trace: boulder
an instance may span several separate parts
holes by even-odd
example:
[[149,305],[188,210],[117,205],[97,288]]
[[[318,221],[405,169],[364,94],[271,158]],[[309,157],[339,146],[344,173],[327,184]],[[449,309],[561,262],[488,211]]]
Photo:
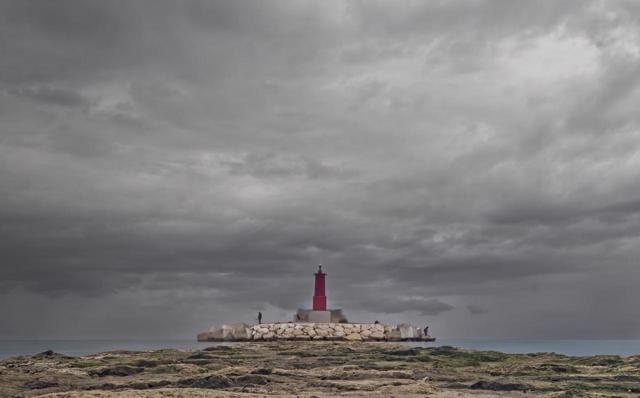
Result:
[[385,331],[384,337],[386,340],[393,341],[397,341],[401,340],[401,334],[399,330],[390,330],[386,332]]
[[406,324],[401,324],[397,326],[399,331],[401,339],[414,339],[420,337],[417,333],[416,328],[410,325]]
[[359,333],[352,333],[344,337],[347,339],[345,340],[354,341],[359,341],[363,340],[362,337]]
[[222,326],[222,336],[223,340],[247,340],[251,338],[251,334],[249,325],[242,323],[237,323],[233,324],[226,324]]
[[218,341],[223,340],[223,332],[222,328],[210,327],[209,331],[200,333],[197,336],[197,340],[200,341]]

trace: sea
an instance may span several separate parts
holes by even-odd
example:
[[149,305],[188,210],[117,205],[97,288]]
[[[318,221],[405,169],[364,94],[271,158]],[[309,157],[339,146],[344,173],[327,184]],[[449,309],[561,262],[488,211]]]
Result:
[[[479,350],[490,350],[508,353],[526,353],[549,352],[572,356],[615,355],[627,356],[640,355],[640,340],[503,340],[481,339],[440,339],[434,342],[404,342],[396,344],[424,347],[451,346]],[[198,350],[214,345],[232,345],[236,343],[226,343],[199,342],[192,340],[0,340],[0,360],[19,355],[31,355],[48,350],[72,356],[83,356],[102,352],[118,350],[145,351],[163,349]]]

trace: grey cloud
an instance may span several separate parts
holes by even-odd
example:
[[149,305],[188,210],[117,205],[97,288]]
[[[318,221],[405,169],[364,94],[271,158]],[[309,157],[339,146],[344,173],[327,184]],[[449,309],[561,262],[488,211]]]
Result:
[[14,88],[8,91],[9,94],[14,96],[27,98],[39,102],[66,107],[74,107],[87,106],[90,104],[90,100],[84,96],[74,91],[47,86],[43,86],[39,87]]
[[[52,4],[30,1],[0,3],[0,52],[0,276],[0,337],[184,337],[215,322],[251,321],[258,308],[270,319],[289,318],[292,310],[309,305],[316,263],[326,265],[330,305],[362,319],[436,324],[435,336],[480,337],[634,337],[640,325],[626,304],[640,299],[635,287],[640,229],[637,146],[638,42],[637,10],[628,2],[515,3],[510,1],[399,3],[390,2],[188,1],[107,2],[64,0]],[[27,313],[39,314],[37,326]]]
[[471,315],[477,315],[487,313],[488,311],[487,309],[477,305],[471,304],[469,305],[466,306],[466,307],[468,311]]
[[310,179],[321,178],[346,178],[354,175],[354,171],[340,165],[328,165],[311,158],[295,156],[280,156],[272,152],[268,153],[254,153],[248,154],[239,160],[223,162],[224,165],[228,167],[231,174],[244,175],[251,175],[257,177],[286,177],[303,176]]
[[[367,297],[369,300],[365,302],[361,302],[356,308],[360,307],[375,313],[387,314],[392,313],[397,313],[414,312],[421,316],[435,316],[455,309],[456,308],[452,305],[435,298],[426,298],[418,296],[414,297],[413,296],[405,297],[399,294],[395,295],[374,294]],[[362,295],[364,293],[358,292]]]

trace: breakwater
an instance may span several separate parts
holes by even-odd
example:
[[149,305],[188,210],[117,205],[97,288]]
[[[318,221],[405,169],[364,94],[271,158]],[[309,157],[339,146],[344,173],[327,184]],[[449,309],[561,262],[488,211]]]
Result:
[[212,327],[209,331],[198,334],[198,341],[262,341],[285,340],[335,340],[358,341],[434,341],[435,339],[423,333],[422,329],[407,324],[391,325],[376,323],[328,323],[284,322],[253,325],[241,323]]

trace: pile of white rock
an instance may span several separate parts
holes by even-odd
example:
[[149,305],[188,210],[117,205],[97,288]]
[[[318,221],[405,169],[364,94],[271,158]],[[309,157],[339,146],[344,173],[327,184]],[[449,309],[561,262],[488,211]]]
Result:
[[244,341],[248,340],[261,341],[286,340],[336,340],[359,341],[395,341],[418,340],[433,341],[431,337],[423,335],[422,329],[405,324],[395,326],[377,323],[372,324],[364,323],[301,323],[289,322],[285,323],[275,323],[252,325],[240,324],[224,325],[220,328],[212,328],[208,331],[198,335],[198,341]]
[[392,331],[389,325],[375,324],[306,323],[280,323],[274,324],[255,325],[251,327],[251,340],[297,339],[306,340],[341,339],[354,341],[369,340],[383,340],[386,332]]

